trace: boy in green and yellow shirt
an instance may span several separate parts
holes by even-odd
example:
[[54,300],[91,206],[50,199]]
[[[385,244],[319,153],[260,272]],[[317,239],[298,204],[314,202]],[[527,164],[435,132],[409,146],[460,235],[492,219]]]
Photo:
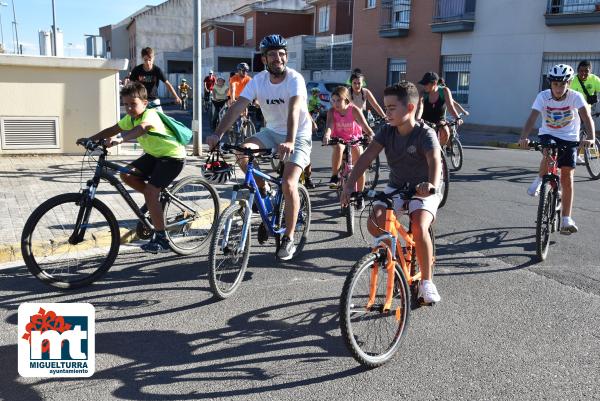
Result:
[[[156,110],[146,108],[148,104],[148,97],[146,88],[140,82],[134,82],[125,86],[121,91],[122,101],[127,113],[118,123],[111,127],[105,129],[88,139],[94,141],[111,138],[108,146],[113,146],[125,140],[137,139],[145,153],[139,158],[131,163],[129,167],[143,174],[145,178],[127,174],[121,174],[121,178],[124,182],[137,191],[143,193],[148,211],[155,227],[155,232],[150,242],[142,246],[143,251],[155,253],[164,252],[170,250],[165,231],[165,225],[162,208],[159,199],[161,189],[166,187],[177,177],[184,167],[186,153],[185,146],[177,141],[172,131],[163,124]],[[88,138],[81,138],[77,142],[85,142]],[[120,132],[122,137],[116,137]]]

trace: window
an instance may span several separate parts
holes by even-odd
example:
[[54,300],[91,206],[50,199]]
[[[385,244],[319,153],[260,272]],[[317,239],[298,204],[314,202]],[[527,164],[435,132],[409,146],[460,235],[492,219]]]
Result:
[[318,8],[320,9],[319,10],[319,27],[318,32],[325,32],[329,30],[329,23],[330,9],[329,5]]
[[550,68],[557,64],[569,64],[575,71],[580,61],[587,60],[592,63],[592,73],[596,75],[600,75],[600,53],[544,53],[543,58],[541,74],[541,81],[540,86],[541,90],[550,89],[549,83],[546,78]]
[[215,30],[211,30],[210,32],[209,30],[209,47],[214,47],[215,45]]
[[376,5],[376,0],[366,0],[365,7],[365,8],[369,9],[370,8],[374,8]]
[[245,38],[246,40],[253,39],[253,34],[254,18],[252,17],[250,17],[246,19],[245,34]]
[[406,59],[400,59],[394,58],[392,59],[388,59],[388,63],[387,84],[389,86],[397,83],[401,81],[406,80],[406,70],[407,66]]
[[566,13],[564,14],[581,13],[585,13],[594,12],[597,0],[549,0],[549,7],[550,13],[555,14]]
[[411,9],[410,0],[394,0],[392,4],[391,17],[391,24],[392,28],[406,28],[409,26],[410,18],[410,13]]
[[470,80],[470,63],[471,55],[453,55],[451,56],[442,56],[442,75],[446,83],[446,85],[451,91],[454,99],[461,104],[468,104],[468,99]]
[[206,44],[206,32],[203,32],[201,38],[201,48],[205,48],[207,47]]

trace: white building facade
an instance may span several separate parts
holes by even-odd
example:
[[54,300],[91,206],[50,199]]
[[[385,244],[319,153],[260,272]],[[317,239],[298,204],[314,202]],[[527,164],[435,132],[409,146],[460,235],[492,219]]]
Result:
[[546,87],[544,74],[553,65],[559,63],[569,63],[575,70],[582,59],[592,60],[594,73],[600,74],[600,12],[594,11],[596,0],[527,0],[477,0],[476,4],[468,0],[436,0],[441,3],[468,3],[475,8],[474,23],[470,31],[443,33],[441,52],[442,58],[442,74],[460,102],[467,106],[471,114],[467,123],[484,126],[507,127],[516,130],[523,126],[537,93]]

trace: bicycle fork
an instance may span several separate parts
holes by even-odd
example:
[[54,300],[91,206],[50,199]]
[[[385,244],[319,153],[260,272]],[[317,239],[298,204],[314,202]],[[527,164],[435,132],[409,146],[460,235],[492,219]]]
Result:
[[[377,293],[379,269],[381,264],[384,263],[384,267],[387,273],[385,302],[382,308],[381,312],[386,313],[390,311],[393,296],[393,292],[395,281],[395,265],[396,263],[395,252],[397,245],[397,240],[391,235],[387,234],[376,238],[375,242],[379,245],[372,251],[376,253],[378,257],[372,268],[370,276],[369,297],[366,307],[367,309],[371,309],[375,303]],[[391,246],[386,244],[384,240],[390,240]]]
[[[235,202],[239,203],[241,208],[245,208],[247,212],[244,218],[242,229],[242,233],[241,240],[236,250],[238,252],[243,252],[245,244],[248,239],[248,235],[250,227],[252,215],[252,210],[251,206],[254,200],[254,193],[249,193],[248,199],[237,199],[238,191],[234,189],[232,196],[231,204],[234,204]],[[229,241],[229,237],[233,216],[225,223],[223,240],[221,244],[221,249],[224,251],[227,247]]]
[[79,206],[80,206],[74,228],[72,233],[68,240],[69,244],[76,245],[82,242],[88,225],[92,209],[92,204],[95,197],[96,187],[93,185],[89,185],[87,189],[83,191]]

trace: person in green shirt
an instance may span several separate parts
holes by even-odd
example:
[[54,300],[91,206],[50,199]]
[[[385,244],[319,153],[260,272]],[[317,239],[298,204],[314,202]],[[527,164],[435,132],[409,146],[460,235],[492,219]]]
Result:
[[[147,108],[148,102],[148,96],[146,88],[140,82],[134,82],[125,86],[120,93],[127,114],[116,124],[99,132],[89,138],[79,138],[76,143],[84,143],[88,140],[96,141],[111,138],[108,142],[109,147],[120,143],[124,140],[130,140],[137,139],[145,153],[129,165],[132,170],[143,174],[146,178],[139,177],[127,174],[121,174],[121,178],[124,182],[137,191],[143,193],[148,211],[156,230],[149,243],[143,245],[142,249],[147,252],[156,253],[169,251],[170,249],[165,232],[165,225],[162,208],[159,199],[161,189],[166,187],[177,177],[184,167],[186,154],[185,146],[177,141],[173,132],[163,124],[156,110]],[[120,137],[116,136],[121,133]]]
[[320,91],[318,87],[313,87],[311,90],[311,95],[308,100],[308,109],[309,113],[312,113],[317,110],[321,107],[321,101],[319,97]]
[[591,72],[592,68],[592,64],[589,60],[584,60],[579,63],[577,70],[577,75],[571,85],[571,89],[583,94],[588,104],[591,106],[598,102],[598,96],[600,93],[600,78]]
[[[576,78],[572,80],[570,88],[582,94],[590,108],[598,102],[598,97],[600,93],[600,78],[596,75],[592,73],[592,63],[588,60],[582,60],[578,65]],[[585,161],[582,155],[583,151],[583,146],[581,145],[578,150],[577,163],[579,165],[584,165]]]

